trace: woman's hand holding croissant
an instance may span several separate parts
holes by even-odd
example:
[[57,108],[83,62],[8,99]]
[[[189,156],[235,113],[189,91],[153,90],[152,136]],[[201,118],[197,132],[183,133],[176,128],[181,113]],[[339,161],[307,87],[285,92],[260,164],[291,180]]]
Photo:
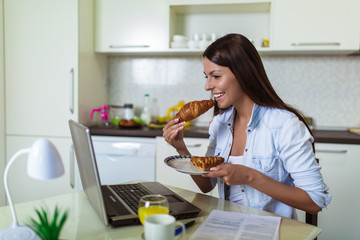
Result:
[[185,122],[179,122],[179,118],[175,118],[167,123],[164,127],[163,130],[163,136],[166,142],[167,142],[175,148],[179,154],[184,155],[190,155],[190,154],[187,148],[183,139],[183,131],[182,131]]
[[211,99],[209,100],[193,101],[188,103],[184,105],[176,115],[174,119],[170,121],[164,126],[163,131],[163,136],[167,142],[175,148],[179,154],[184,155],[190,155],[188,150],[183,139],[183,132],[182,130],[186,121],[192,120],[196,118],[204,113],[214,106],[215,101]]

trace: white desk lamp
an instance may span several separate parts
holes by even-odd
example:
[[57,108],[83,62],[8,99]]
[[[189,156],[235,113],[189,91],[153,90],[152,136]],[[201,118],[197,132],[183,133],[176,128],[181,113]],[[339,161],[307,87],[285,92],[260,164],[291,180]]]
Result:
[[40,180],[45,180],[59,177],[64,174],[64,168],[62,163],[61,158],[57,150],[53,144],[49,141],[45,139],[41,138],[41,139],[36,140],[30,148],[20,150],[13,155],[6,167],[4,173],[4,182],[6,194],[9,202],[9,206],[11,210],[13,218],[13,222],[11,227],[4,229],[0,229],[0,240],[21,239],[31,240],[40,239],[32,229],[26,226],[20,226],[17,219],[13,203],[10,194],[8,184],[8,173],[11,166],[18,156],[27,153],[29,154],[27,162],[27,172],[32,178]]

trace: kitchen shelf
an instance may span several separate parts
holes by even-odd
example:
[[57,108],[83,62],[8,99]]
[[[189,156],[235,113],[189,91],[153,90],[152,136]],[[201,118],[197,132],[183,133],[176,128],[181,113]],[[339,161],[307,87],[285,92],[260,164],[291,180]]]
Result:
[[[162,50],[146,50],[148,51],[140,50],[124,49],[120,52],[102,52],[102,54],[113,56],[197,56],[201,57],[204,50],[199,49],[177,48],[170,48]],[[328,51],[320,50],[292,50],[294,51],[286,50],[275,50],[271,48],[258,48],[258,53],[262,56],[285,56],[289,55],[294,56],[310,56],[308,55],[317,56],[355,56],[355,57],[360,55],[359,51],[347,50],[326,50]]]
[[270,12],[270,1],[266,2],[260,1],[246,1],[242,2],[236,1],[229,1],[231,2],[223,1],[214,3],[210,3],[206,2],[206,4],[202,2],[203,3],[188,4],[177,1],[169,5],[172,10],[178,14],[198,14],[221,13],[239,13],[262,12]]
[[[178,48],[180,49],[168,49],[164,50],[146,51],[140,51],[124,50],[121,52],[101,52],[104,54],[111,56],[197,56],[202,57],[204,50],[196,49]],[[263,49],[258,49],[258,51],[260,55],[282,54],[284,53],[272,53],[271,49],[261,48]]]
[[[204,49],[197,49],[179,48],[171,48],[166,51],[164,51],[164,53],[180,55],[180,54],[189,55],[195,55],[200,54],[201,56],[204,51]],[[260,54],[263,53],[270,53],[271,51],[271,49],[269,48],[258,48],[257,50]]]
[[170,6],[185,5],[191,6],[196,5],[215,5],[236,4],[246,4],[265,3],[270,3],[273,1],[271,0],[168,0],[168,2]]
[[181,35],[186,36],[190,41],[196,34],[200,37],[204,34],[206,34],[209,42],[210,35],[214,33],[216,36],[220,36],[230,33],[240,33],[251,39],[270,39],[270,23],[271,1],[188,1],[182,0],[184,1],[169,1],[169,46],[171,46],[171,42],[174,35]]

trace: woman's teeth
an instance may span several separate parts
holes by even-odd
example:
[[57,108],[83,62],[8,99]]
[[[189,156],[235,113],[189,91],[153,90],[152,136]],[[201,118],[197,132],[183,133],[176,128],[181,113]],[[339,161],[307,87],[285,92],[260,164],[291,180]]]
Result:
[[223,94],[224,96],[224,93],[221,93],[217,94],[212,95],[216,98],[221,97]]

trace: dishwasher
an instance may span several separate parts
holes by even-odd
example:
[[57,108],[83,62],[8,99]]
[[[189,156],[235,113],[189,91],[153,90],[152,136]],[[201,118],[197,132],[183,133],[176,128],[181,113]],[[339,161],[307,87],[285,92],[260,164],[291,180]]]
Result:
[[151,181],[155,181],[155,158],[156,142],[155,138],[132,137],[102,136],[94,135],[92,138],[101,184],[106,185],[117,184],[132,181],[142,180]]

